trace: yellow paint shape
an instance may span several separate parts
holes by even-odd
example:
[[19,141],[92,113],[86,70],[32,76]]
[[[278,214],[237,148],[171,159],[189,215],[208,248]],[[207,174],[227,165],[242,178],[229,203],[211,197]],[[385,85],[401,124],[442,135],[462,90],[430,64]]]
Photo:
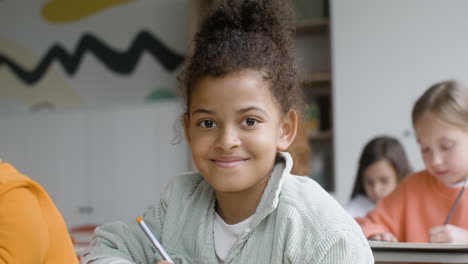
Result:
[[[7,66],[3,65],[0,69],[0,78],[1,82],[0,91],[0,98],[8,99],[30,107],[34,105],[46,102],[52,103],[57,108],[67,108],[79,106],[81,104],[79,95],[69,86],[61,75],[51,67],[49,69],[42,79],[32,86],[27,85],[17,78],[15,74],[11,72]],[[26,68],[32,69],[36,66],[38,59],[33,53],[18,43],[13,42],[0,39],[0,50],[4,51],[18,63]]]
[[46,20],[53,23],[64,23],[73,22],[92,15],[99,12],[117,5],[126,3],[136,0],[49,0],[42,8],[41,13],[42,17]]

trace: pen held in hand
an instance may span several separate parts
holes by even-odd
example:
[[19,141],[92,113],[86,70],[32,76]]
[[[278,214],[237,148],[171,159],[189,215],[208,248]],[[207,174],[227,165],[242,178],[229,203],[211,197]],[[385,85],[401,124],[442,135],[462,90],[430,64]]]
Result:
[[138,217],[136,220],[138,224],[149,239],[152,243],[160,255],[162,256],[163,260],[170,261],[168,262],[174,263],[162,246],[148,227],[141,217]]
[[466,186],[468,182],[468,178],[466,179],[465,180],[463,186],[458,195],[454,203],[451,208],[449,213],[444,223],[444,225],[447,225],[452,215],[460,200],[465,190]]

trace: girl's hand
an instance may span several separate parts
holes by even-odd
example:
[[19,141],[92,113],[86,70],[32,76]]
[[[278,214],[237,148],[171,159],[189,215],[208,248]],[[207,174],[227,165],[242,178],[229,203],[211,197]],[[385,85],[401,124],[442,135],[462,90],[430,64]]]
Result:
[[468,230],[452,225],[444,225],[438,226],[429,229],[429,242],[436,243],[440,243],[463,244],[468,244]]
[[382,241],[393,242],[398,242],[397,238],[391,233],[389,232],[385,232],[387,233],[378,234],[373,236],[368,239],[373,240]]

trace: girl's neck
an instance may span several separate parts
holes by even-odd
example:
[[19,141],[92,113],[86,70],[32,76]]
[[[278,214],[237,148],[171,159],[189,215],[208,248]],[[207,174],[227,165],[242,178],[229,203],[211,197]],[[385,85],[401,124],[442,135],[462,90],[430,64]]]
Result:
[[451,188],[457,188],[462,187],[467,183],[468,179],[466,177],[465,179],[459,182],[451,184],[447,184],[445,185]]
[[246,190],[239,192],[221,192],[215,191],[216,200],[216,211],[223,220],[228,224],[235,224],[240,222],[246,219],[254,214],[260,201],[264,191],[268,182],[269,176],[267,176],[259,182],[254,186]]

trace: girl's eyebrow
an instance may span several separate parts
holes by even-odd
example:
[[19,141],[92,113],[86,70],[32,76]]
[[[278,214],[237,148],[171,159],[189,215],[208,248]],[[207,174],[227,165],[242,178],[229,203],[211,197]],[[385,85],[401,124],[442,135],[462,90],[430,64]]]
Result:
[[456,140],[452,138],[444,137],[443,136],[440,140],[440,141],[445,142],[455,142]]
[[[242,108],[237,111],[239,113],[245,113],[253,110],[257,110],[265,114],[266,115],[268,115],[267,112],[262,109],[258,107],[253,106],[249,106],[249,107]],[[198,108],[192,112],[192,115],[199,114],[210,114],[212,115],[216,113],[216,112],[211,110],[200,108]]]
[[194,115],[198,113],[199,114],[212,114],[212,115],[216,113],[214,111],[201,108],[198,109],[194,110],[192,113],[192,115]]
[[249,107],[242,108],[239,110],[237,111],[240,113],[245,113],[249,111],[256,110],[260,111],[261,112],[266,115],[268,115],[267,112],[262,109],[258,107],[253,106],[249,106]]

